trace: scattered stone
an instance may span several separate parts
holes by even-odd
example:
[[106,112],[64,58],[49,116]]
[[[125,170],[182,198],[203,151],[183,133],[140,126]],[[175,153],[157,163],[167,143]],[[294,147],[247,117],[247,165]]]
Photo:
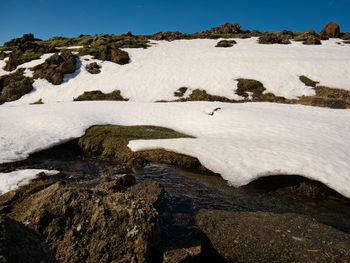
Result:
[[326,40],[330,38],[336,38],[340,37],[340,26],[336,23],[332,22],[328,22],[325,26],[320,33],[320,36],[322,40]]
[[20,98],[24,95],[28,93],[33,89],[32,85],[33,81],[32,79],[24,76],[23,73],[24,69],[19,69],[14,73],[2,76],[0,76],[0,104],[7,102],[14,101]]
[[319,38],[314,35],[309,35],[311,36],[308,36],[306,40],[302,43],[305,45],[320,45],[322,44]]
[[100,67],[96,62],[92,62],[94,63],[90,63],[88,66],[87,71],[92,74],[97,74],[101,72]]
[[233,24],[229,22],[226,22],[226,23],[210,29],[205,31],[205,33],[216,34],[235,34],[246,33],[250,33],[250,31],[248,30],[241,30],[241,25],[237,24]]
[[135,198],[135,200],[141,199],[145,201],[145,202],[154,206],[157,207],[160,203],[163,198],[165,192],[164,188],[160,183],[153,181],[144,181],[127,189],[126,192]]
[[33,68],[34,72],[33,78],[42,78],[46,79],[51,83],[55,85],[60,85],[63,81],[63,75],[69,73],[74,73],[76,69],[76,56],[72,54],[70,50],[62,50],[60,54],[56,53],[47,59],[44,63],[37,66]]
[[265,212],[234,212],[215,210],[201,210],[196,216],[196,222],[198,226],[208,238],[211,244],[217,252],[230,262],[346,262],[350,260],[350,235],[333,228],[317,222],[316,220],[299,214],[277,214]]
[[223,40],[219,41],[216,45],[216,47],[231,47],[235,44],[236,44],[238,43],[234,40]]
[[15,262],[26,262],[30,263],[45,262],[45,263],[56,262],[54,257],[48,246],[40,236],[38,233],[23,224],[12,219],[4,215],[0,215],[0,262],[8,263]]
[[97,100],[114,101],[128,101],[128,99],[125,99],[121,94],[120,90],[116,90],[110,93],[104,93],[98,90],[94,91],[89,91],[85,92],[81,95],[76,98],[74,98],[74,101],[88,101],[92,100],[99,101]]

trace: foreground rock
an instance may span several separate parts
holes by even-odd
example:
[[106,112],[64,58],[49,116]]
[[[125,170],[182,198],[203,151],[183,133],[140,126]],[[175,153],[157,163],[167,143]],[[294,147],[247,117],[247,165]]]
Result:
[[29,263],[46,262],[44,263],[56,262],[48,246],[40,236],[33,230],[27,227],[23,224],[12,219],[4,215],[0,215],[0,262],[4,263],[6,262]]
[[23,73],[23,69],[19,69],[21,70],[18,70],[14,73],[7,75],[1,76],[0,79],[0,104],[7,102],[14,101],[20,98],[24,95],[31,91],[33,89],[32,85],[33,81],[32,79],[24,76]]
[[46,60],[45,63],[39,65],[33,68],[34,70],[34,78],[45,78],[51,83],[55,85],[60,85],[63,81],[63,75],[69,73],[74,73],[76,69],[76,57],[68,50],[63,50],[60,54],[56,53]]
[[[56,258],[61,262],[155,262],[159,259],[156,249],[160,240],[160,227],[158,215],[152,204],[153,200],[144,199],[139,193],[136,198],[132,193],[124,193],[122,192],[136,181],[134,177],[130,175],[124,177],[103,179],[93,188],[87,188],[61,183],[54,183],[47,187],[32,194],[26,198],[15,200],[14,196],[21,196],[30,186],[18,190],[14,193],[7,193],[13,198],[7,198],[6,205],[0,201],[0,206],[7,206],[4,210],[11,216],[13,211],[20,209],[24,212],[21,216],[28,225],[41,233],[50,247],[56,254]],[[160,190],[154,185],[148,193],[156,199],[162,199],[158,194],[165,190],[159,185]],[[33,184],[37,184],[39,180]]]
[[320,33],[320,34],[321,39],[328,40],[326,39],[332,38],[336,38],[340,37],[340,26],[336,23],[332,22],[328,22],[325,26]]
[[276,214],[264,212],[233,212],[214,210],[201,210],[196,216],[196,222],[199,227],[209,239],[209,246],[212,245],[217,252],[230,262],[348,262],[350,259],[350,235],[320,223],[313,219],[297,214]]

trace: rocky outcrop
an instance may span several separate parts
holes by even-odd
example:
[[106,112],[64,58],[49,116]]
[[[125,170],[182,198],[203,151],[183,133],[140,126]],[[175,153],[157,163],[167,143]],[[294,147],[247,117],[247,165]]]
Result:
[[320,45],[322,44],[320,40],[317,36],[313,35],[309,35],[311,36],[308,36],[306,40],[304,41],[303,42],[304,45]]
[[231,47],[235,44],[236,44],[238,43],[234,40],[223,40],[219,41],[216,45],[216,47]]
[[156,249],[161,237],[161,230],[158,215],[152,204],[156,199],[161,200],[160,193],[165,190],[159,185],[150,187],[144,194],[155,197],[148,199],[139,192],[132,191],[122,192],[135,183],[135,178],[130,175],[122,177],[111,177],[100,180],[94,188],[90,188],[57,182],[35,192],[23,199],[15,201],[15,196],[26,195],[21,192],[31,187],[20,188],[12,194],[12,198],[7,198],[5,211],[10,214],[14,211],[21,209],[23,221],[42,235],[50,247],[55,253],[56,259],[62,262],[157,262],[159,254]]
[[40,39],[36,39],[32,33],[28,33],[26,34],[22,34],[24,35],[20,38],[16,38],[12,39],[9,41],[4,43],[4,46],[7,47],[19,46],[24,44],[28,42],[40,41]]
[[46,263],[57,262],[54,257],[48,246],[40,236],[37,232],[21,223],[14,220],[4,215],[0,215],[0,262],[4,263],[8,262],[9,263],[13,262],[22,263],[31,263],[44,262]]
[[336,38],[340,37],[340,26],[336,23],[332,22],[328,22],[325,26],[320,33],[320,34],[321,39],[328,40],[326,39],[332,38]]
[[278,33],[266,33],[261,36],[260,36],[258,41],[260,45],[261,44],[289,44],[291,43],[289,39],[293,38],[293,36],[288,34]]
[[350,32],[347,32],[343,34],[342,39],[345,40],[350,40]]
[[96,62],[92,62],[94,63],[90,63],[87,68],[87,71],[92,74],[97,74],[101,72],[100,67]]
[[32,79],[24,76],[23,73],[23,69],[19,69],[21,70],[18,70],[14,73],[7,75],[1,76],[0,79],[0,104],[7,102],[13,101],[18,99],[29,92],[33,89],[32,85],[33,81]]
[[117,48],[113,48],[109,46],[106,46],[105,48],[97,50],[93,50],[90,52],[89,53],[94,56],[95,59],[104,60],[110,61],[121,65],[127,64],[131,61],[127,52]]
[[94,91],[91,91],[85,92],[81,95],[76,98],[74,98],[74,101],[78,101],[97,100],[105,100],[122,101],[126,101],[129,99],[125,99],[121,94],[120,90],[116,90],[110,93],[104,93],[98,90]]
[[183,39],[185,36],[186,35],[178,31],[165,31],[167,32],[162,31],[151,35],[150,38],[154,40],[163,40],[172,41],[178,39]]
[[196,222],[198,226],[208,238],[208,245],[212,245],[217,252],[221,255],[229,262],[341,262],[346,262],[350,260],[350,235],[345,233],[331,227],[319,223],[315,220],[302,215],[294,214],[277,214],[265,212],[234,212],[214,210],[201,210],[196,216]]
[[205,33],[216,34],[233,34],[248,33],[251,31],[247,30],[242,30],[240,25],[236,23],[234,24],[227,22],[226,23],[210,29],[205,31]]
[[33,78],[42,78],[46,79],[51,83],[55,85],[60,85],[63,81],[63,75],[69,73],[74,73],[76,69],[76,57],[68,50],[62,50],[61,54],[56,53],[49,58],[43,63],[33,68],[34,72]]

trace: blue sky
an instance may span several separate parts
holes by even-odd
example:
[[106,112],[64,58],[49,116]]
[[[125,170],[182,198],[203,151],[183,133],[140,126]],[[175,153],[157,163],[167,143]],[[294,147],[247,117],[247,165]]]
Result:
[[296,0],[292,1],[286,0],[211,0],[192,0],[171,0],[167,1],[151,0],[147,1],[135,0],[114,1],[110,0],[59,0],[0,0],[1,6],[0,44],[15,37],[19,37],[24,33],[32,33],[39,38],[46,39],[52,36],[76,36],[82,34],[98,34],[102,33],[115,34],[131,31],[135,34],[149,34],[161,31],[178,31],[189,33],[202,31],[228,21],[241,24],[243,29],[257,29],[261,31],[286,29],[300,31],[313,27],[318,33],[327,21],[334,21],[340,24],[342,32],[350,31],[350,0]]

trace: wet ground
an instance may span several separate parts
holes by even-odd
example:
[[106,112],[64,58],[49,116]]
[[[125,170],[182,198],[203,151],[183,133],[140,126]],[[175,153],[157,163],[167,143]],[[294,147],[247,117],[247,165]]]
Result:
[[[163,228],[167,234],[166,238],[170,244],[179,240],[183,240],[192,235],[195,230],[194,214],[201,209],[212,209],[232,211],[262,211],[278,213],[295,213],[308,215],[323,223],[350,234],[350,200],[343,197],[320,183],[309,180],[299,176],[284,175],[263,178],[243,187],[237,188],[232,187],[219,176],[200,174],[158,164],[149,164],[133,172],[138,182],[146,180],[153,180],[161,183],[165,188],[166,194],[158,210],[163,222]],[[68,181],[87,186],[93,185],[99,177],[118,175],[122,173],[122,169],[115,164],[94,158],[88,158],[82,155],[56,151],[54,155],[46,152],[36,154],[25,161],[6,165],[0,168],[3,172],[15,169],[34,168],[59,170],[61,174],[56,179]]]

